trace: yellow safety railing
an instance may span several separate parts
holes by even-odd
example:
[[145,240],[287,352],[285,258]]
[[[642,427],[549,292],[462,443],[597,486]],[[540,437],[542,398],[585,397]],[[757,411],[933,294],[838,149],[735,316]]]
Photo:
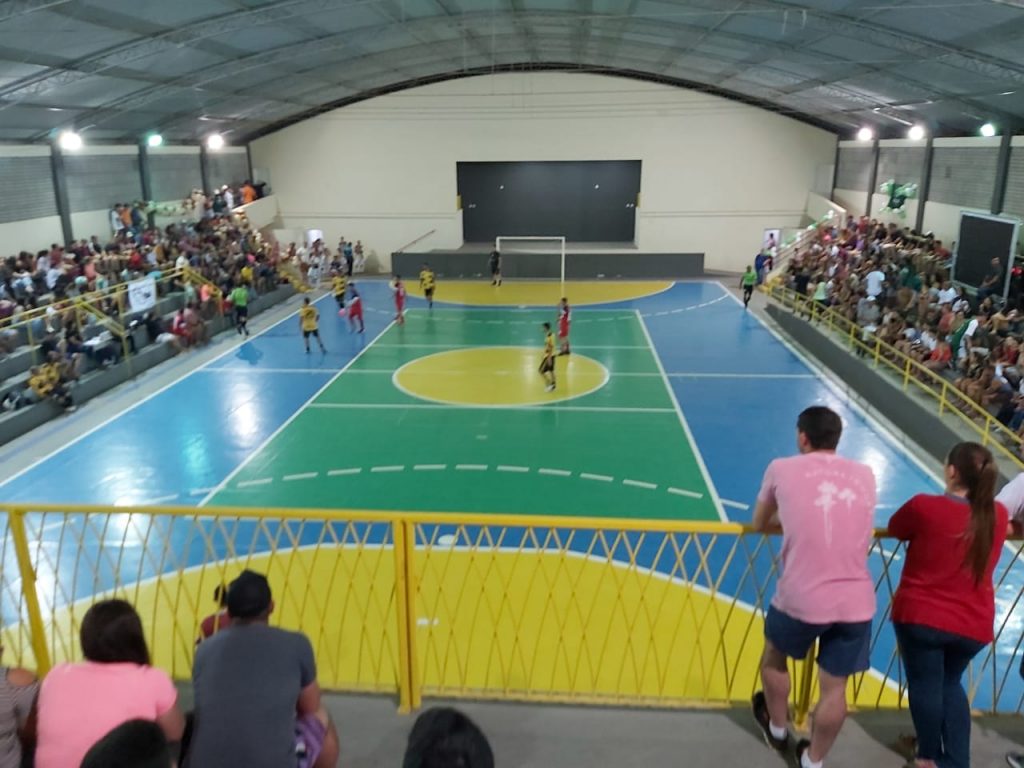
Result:
[[[188,678],[203,617],[214,613],[213,590],[248,567],[268,574],[275,597],[274,623],[306,632],[315,647],[321,685],[327,689],[395,694],[403,711],[416,708],[424,695],[640,706],[725,706],[746,702],[758,686],[758,665],[763,646],[763,608],[774,591],[779,540],[731,523],[327,510],[164,507],[147,508],[0,504],[2,640],[9,660],[46,672],[55,663],[81,659],[77,635],[84,612],[98,598],[115,595],[131,600],[141,614],[155,663],[179,679]],[[879,532],[870,551],[879,602],[872,656],[877,669],[850,679],[850,701],[861,709],[904,706],[902,678],[887,614],[897,579],[902,547]],[[1017,712],[1020,704],[1016,673],[1020,629],[1010,619],[1021,597],[1020,551],[1005,555],[998,574],[1001,622],[995,643],[972,669],[971,689],[976,709]],[[814,700],[813,664],[795,663],[792,703],[796,722],[804,722]]]
[[1014,462],[1023,471],[1024,463],[1020,454],[1022,440],[1020,436],[1001,422],[983,406],[956,389],[951,381],[898,350],[875,335],[865,336],[862,328],[857,323],[801,294],[779,285],[763,287],[770,298],[832,333],[852,351],[866,359],[873,367],[890,371],[898,376],[903,391],[923,394],[937,408],[938,414],[951,413],[978,434],[979,442]]

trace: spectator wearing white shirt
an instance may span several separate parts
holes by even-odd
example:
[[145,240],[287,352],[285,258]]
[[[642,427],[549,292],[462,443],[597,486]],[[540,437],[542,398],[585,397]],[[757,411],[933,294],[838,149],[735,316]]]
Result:
[[876,267],[872,271],[867,274],[865,278],[867,295],[877,299],[882,292],[886,274]]

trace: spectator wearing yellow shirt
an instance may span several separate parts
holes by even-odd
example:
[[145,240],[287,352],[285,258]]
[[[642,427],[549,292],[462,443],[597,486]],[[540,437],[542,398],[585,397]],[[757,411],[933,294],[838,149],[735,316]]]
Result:
[[299,315],[300,325],[304,340],[306,353],[310,353],[310,344],[309,340],[310,336],[314,336],[319,344],[322,353],[327,353],[320,336],[318,328],[319,314],[317,310],[311,303],[309,297],[303,298],[303,305],[299,311]]

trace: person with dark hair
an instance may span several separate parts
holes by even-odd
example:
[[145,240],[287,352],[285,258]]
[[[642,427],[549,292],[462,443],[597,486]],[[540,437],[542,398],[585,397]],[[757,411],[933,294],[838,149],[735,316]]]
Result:
[[141,620],[132,605],[122,600],[113,599],[95,603],[85,614],[80,629],[80,640],[85,662],[60,664],[47,674],[42,683],[38,701],[38,744],[35,757],[36,768],[66,768],[79,765],[90,747],[116,726],[128,720],[140,718],[156,722],[170,742],[180,741],[184,727],[184,719],[177,705],[177,690],[166,673],[151,666]]
[[788,700],[791,685],[787,659],[803,659],[817,640],[820,695],[812,722],[811,739],[799,741],[796,748],[798,763],[804,768],[820,768],[846,718],[846,688],[848,676],[868,669],[871,622],[875,612],[874,584],[867,563],[877,492],[871,467],[835,454],[843,431],[840,416],[822,405],[803,410],[796,423],[799,455],[772,461],[765,473],[752,524],[757,531],[782,533],[781,572],[765,621],[765,648],[759,668],[764,689],[752,697],[753,714],[767,744],[780,752],[788,746]]
[[472,720],[456,709],[447,707],[436,707],[424,711],[417,719],[410,733],[403,761],[403,768],[494,768],[494,759],[491,748],[484,734]]
[[216,633],[230,626],[231,621],[227,609],[227,589],[224,584],[220,584],[214,589],[213,598],[218,607],[216,612],[205,617],[200,624],[200,635],[196,642],[198,643],[211,637]]
[[296,765],[300,768],[334,768],[339,752],[337,733],[321,700],[312,645],[306,635],[269,626],[269,618],[275,606],[267,577],[246,569],[228,586],[226,604],[231,625],[197,646],[193,669],[195,704],[193,732],[183,765],[198,768],[277,768]]
[[502,257],[500,251],[496,248],[489,254],[489,266],[492,279],[492,286],[500,286],[502,281],[501,268]]
[[1007,532],[1009,515],[1006,508],[994,498],[998,472],[992,453],[978,443],[959,443],[950,451],[945,468],[945,494],[914,496],[893,515],[888,524],[889,534],[908,543],[906,558],[892,607],[892,619],[906,675],[910,711],[917,735],[917,767],[922,768],[970,768],[970,705],[960,680],[969,663],[993,638],[995,611],[993,574]]
[[35,676],[26,669],[14,667],[0,666],[0,768],[20,768],[23,763],[23,747],[32,743],[35,737],[34,718],[35,707],[39,686]]
[[545,336],[545,343],[543,355],[538,371],[544,378],[546,382],[546,392],[552,392],[556,389],[555,351],[555,338],[550,323],[546,322],[542,324]]
[[81,768],[174,768],[175,764],[166,735],[159,725],[151,721],[143,719],[131,719],[113,729],[91,747],[81,762]]

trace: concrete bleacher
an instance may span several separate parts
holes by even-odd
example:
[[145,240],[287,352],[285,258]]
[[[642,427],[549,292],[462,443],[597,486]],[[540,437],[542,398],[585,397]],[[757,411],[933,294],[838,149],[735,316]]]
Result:
[[[115,338],[120,360],[106,368],[100,368],[89,358],[83,359],[80,378],[72,386],[71,393],[76,405],[80,405],[173,357],[173,352],[168,344],[150,342],[145,326],[140,325],[130,330],[136,352],[128,358],[121,356],[121,340]],[[8,442],[61,415],[63,410],[50,399],[0,415],[0,444]],[[30,368],[41,361],[37,346],[28,346],[27,331],[20,329],[23,336],[21,345],[11,354],[0,361],[0,400],[12,389],[24,387],[28,380]],[[256,315],[294,295],[295,291],[291,286],[283,285],[253,300],[249,306],[250,317]],[[166,323],[184,303],[184,292],[175,292],[162,297],[154,310]],[[210,337],[232,328],[231,317],[216,316],[206,321]],[[83,340],[87,341],[104,330],[100,322],[88,326],[83,333]],[[33,340],[43,336],[42,320],[39,320],[39,334],[33,328]]]

